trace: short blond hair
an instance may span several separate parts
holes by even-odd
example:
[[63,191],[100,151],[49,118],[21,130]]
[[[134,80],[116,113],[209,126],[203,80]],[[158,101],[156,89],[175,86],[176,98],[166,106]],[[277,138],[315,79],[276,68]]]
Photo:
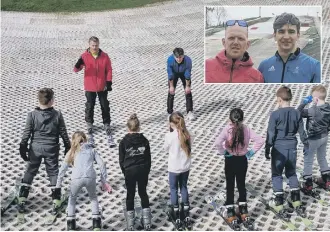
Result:
[[325,86],[321,85],[318,85],[313,87],[311,92],[314,93],[314,92],[318,92],[319,94],[318,98],[322,100],[325,100],[327,95],[327,90]]

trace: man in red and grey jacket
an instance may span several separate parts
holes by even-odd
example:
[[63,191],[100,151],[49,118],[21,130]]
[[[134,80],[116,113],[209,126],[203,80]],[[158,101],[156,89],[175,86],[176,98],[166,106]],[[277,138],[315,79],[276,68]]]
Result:
[[104,128],[108,136],[108,140],[110,147],[114,147],[115,145],[111,132],[110,125],[111,120],[110,117],[110,111],[109,102],[107,99],[108,91],[112,91],[112,71],[111,62],[108,54],[99,49],[99,39],[93,35],[89,40],[89,47],[81,56],[76,63],[74,68],[74,72],[78,72],[84,68],[84,84],[85,94],[87,101],[85,105],[85,120],[87,124],[87,128],[91,143],[94,143],[93,134],[94,112],[94,108],[97,95],[98,96],[101,107]]

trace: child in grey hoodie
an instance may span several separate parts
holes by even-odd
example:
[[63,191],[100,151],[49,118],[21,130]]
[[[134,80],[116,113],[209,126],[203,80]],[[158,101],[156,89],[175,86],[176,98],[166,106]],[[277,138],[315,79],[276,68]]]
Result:
[[[308,149],[304,148],[304,172],[303,174],[304,182],[302,187],[302,191],[306,194],[313,194],[313,184],[312,175],[314,155],[316,154],[317,158],[320,168],[321,178],[314,181],[325,189],[330,189],[330,169],[326,157],[326,151],[330,126],[330,104],[325,102],[327,91],[325,87],[321,85],[312,87],[312,96],[304,98],[298,109],[300,111],[303,118],[307,118],[306,129],[308,137],[309,147]],[[315,104],[311,107],[305,110],[304,108],[307,104],[312,102]]]
[[81,191],[82,187],[86,187],[92,204],[93,230],[101,230],[101,219],[97,197],[96,192],[96,173],[93,167],[94,160],[100,166],[102,187],[110,193],[111,189],[110,185],[106,182],[107,176],[106,166],[97,151],[93,147],[92,145],[87,143],[87,137],[82,131],[78,131],[73,134],[72,139],[72,144],[71,148],[67,154],[63,163],[60,169],[57,181],[56,187],[60,188],[64,176],[69,166],[73,167],[72,171],[71,180],[69,201],[68,205],[67,214],[67,224],[68,230],[76,230],[75,211],[76,200],[79,192]]

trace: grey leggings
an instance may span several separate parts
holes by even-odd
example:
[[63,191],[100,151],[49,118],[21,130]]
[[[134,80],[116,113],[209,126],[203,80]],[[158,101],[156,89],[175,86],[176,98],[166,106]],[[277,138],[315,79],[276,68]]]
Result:
[[327,146],[328,136],[325,137],[320,139],[314,140],[308,140],[309,144],[309,147],[308,154],[305,150],[304,155],[304,177],[307,177],[312,176],[313,166],[314,157],[315,153],[317,156],[317,160],[320,168],[320,172],[322,173],[330,170],[326,159],[326,150]]
[[68,217],[75,217],[76,200],[79,193],[84,186],[87,190],[92,204],[92,214],[95,215],[99,215],[99,208],[96,191],[96,179],[92,178],[80,178],[78,179],[73,179],[71,183],[70,190],[70,194],[68,203],[67,214]]

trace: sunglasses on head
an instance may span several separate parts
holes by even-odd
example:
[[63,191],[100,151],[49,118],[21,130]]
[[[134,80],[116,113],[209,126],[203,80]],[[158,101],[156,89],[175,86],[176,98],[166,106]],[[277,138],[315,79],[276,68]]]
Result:
[[236,21],[238,25],[242,27],[248,27],[248,23],[246,21],[242,20],[229,20],[226,22],[226,26],[234,26],[236,23]]

